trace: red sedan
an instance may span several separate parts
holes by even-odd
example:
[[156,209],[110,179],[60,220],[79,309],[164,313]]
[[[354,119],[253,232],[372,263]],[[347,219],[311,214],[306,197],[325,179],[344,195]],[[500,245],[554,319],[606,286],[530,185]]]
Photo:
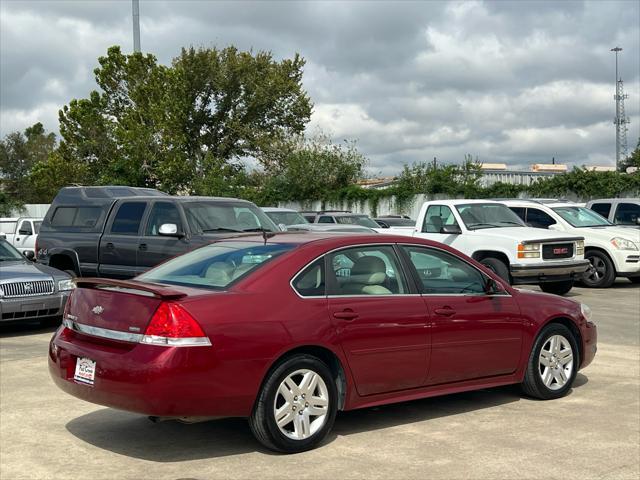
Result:
[[470,258],[440,243],[400,236],[293,234],[282,233],[270,238],[248,236],[214,243],[171,260],[130,281],[80,278],[68,304],[63,323],[50,343],[49,368],[56,385],[70,394],[91,402],[155,417],[193,421],[205,418],[247,416],[253,433],[264,446],[277,451],[296,452],[315,447],[333,427],[335,412],[507,384],[520,384],[527,395],[542,399],[558,398],[568,393],[577,372],[595,358],[597,333],[587,306],[566,298],[514,288]]

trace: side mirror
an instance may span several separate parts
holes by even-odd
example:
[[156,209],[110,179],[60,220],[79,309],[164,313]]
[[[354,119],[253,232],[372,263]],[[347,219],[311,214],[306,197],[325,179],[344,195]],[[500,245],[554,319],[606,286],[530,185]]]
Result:
[[278,226],[279,229],[284,232],[288,231],[288,226],[283,223],[279,223]]
[[28,260],[33,261],[34,261],[35,257],[35,255],[33,251],[29,250],[25,251],[24,250],[23,254]]
[[462,233],[461,229],[459,225],[455,224],[456,225],[443,225],[441,228],[439,233],[444,234],[460,234]]
[[158,231],[159,235],[164,236],[168,236],[177,237],[179,238],[183,236],[182,233],[178,233],[178,229],[176,224],[166,223],[168,224],[163,224],[160,226]]

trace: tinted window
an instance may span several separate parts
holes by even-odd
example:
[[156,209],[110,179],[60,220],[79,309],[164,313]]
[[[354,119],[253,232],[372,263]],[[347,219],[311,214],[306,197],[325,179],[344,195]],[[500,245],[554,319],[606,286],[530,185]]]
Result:
[[557,222],[549,215],[543,211],[539,209],[533,208],[527,208],[527,223],[531,226],[537,228],[547,228],[551,225]]
[[292,285],[301,296],[321,296],[325,295],[325,283],[324,258],[321,258],[310,265],[302,272],[297,276]]
[[335,223],[333,218],[330,216],[321,216],[318,221],[318,223]]
[[614,222],[619,224],[630,225],[637,225],[638,218],[640,218],[640,205],[629,203],[620,203],[616,210]]
[[523,207],[516,207],[510,206],[509,208],[522,220],[524,221],[526,217],[526,209]]
[[451,210],[448,206],[433,205],[428,207],[423,224],[422,232],[431,233],[439,233],[443,225],[456,225],[458,224]]
[[278,244],[270,243],[266,244],[250,242],[216,242],[175,258],[136,278],[145,281],[157,283],[181,285],[213,289],[222,289],[227,287],[232,283],[248,275],[262,265],[267,263],[278,256],[294,248],[293,244]]
[[594,211],[606,218],[608,218],[610,213],[611,208],[611,204],[609,203],[595,203],[597,204],[593,204],[590,208]]
[[147,204],[143,202],[127,202],[122,204],[121,204],[111,226],[111,233],[130,235],[137,235],[138,233],[141,220]]
[[89,228],[94,227],[101,214],[102,210],[100,207],[58,207],[54,212],[51,221],[51,225],[55,227],[85,227]]
[[404,248],[417,272],[423,294],[484,294],[485,276],[472,266],[460,259],[446,252],[439,250],[422,247],[413,247],[405,246]]
[[405,284],[398,260],[392,247],[388,246],[372,246],[368,247],[358,247],[342,250],[329,255],[329,264],[332,266],[329,293],[333,295],[387,295],[407,293]]
[[156,202],[152,208],[145,230],[145,235],[150,236],[154,236],[159,235],[159,229],[162,224],[173,224],[177,225],[178,233],[183,231],[179,213],[177,207],[171,202]]

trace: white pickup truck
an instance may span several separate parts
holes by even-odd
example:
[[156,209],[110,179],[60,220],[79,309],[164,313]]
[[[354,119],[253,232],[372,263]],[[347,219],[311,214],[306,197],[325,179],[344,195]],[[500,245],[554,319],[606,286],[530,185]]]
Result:
[[385,233],[402,234],[442,242],[465,253],[513,284],[537,284],[544,292],[562,295],[570,291],[575,280],[580,280],[590,267],[590,262],[584,259],[584,237],[569,235],[542,229],[527,227],[523,221],[507,207],[499,202],[480,200],[443,200],[426,202],[422,207],[413,231],[392,228],[381,230]]
[[6,218],[0,218],[0,237],[3,237],[21,253],[23,254],[28,251],[35,253],[35,245],[37,236],[42,222],[42,218],[26,217],[14,217]]

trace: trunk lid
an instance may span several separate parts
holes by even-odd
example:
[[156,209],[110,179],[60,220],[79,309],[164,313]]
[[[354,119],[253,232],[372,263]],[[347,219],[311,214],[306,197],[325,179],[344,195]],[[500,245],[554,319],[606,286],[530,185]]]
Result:
[[130,333],[143,334],[157,308],[163,300],[175,300],[185,297],[186,293],[169,287],[152,285],[134,281],[124,281],[108,279],[87,279],[83,278],[75,280],[77,287],[69,300],[67,312],[71,320],[83,325]]

